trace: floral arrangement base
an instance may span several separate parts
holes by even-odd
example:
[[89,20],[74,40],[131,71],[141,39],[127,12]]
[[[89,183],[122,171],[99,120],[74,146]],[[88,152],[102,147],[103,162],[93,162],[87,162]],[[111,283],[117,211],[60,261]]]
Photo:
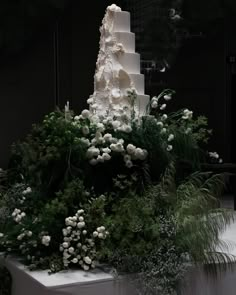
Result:
[[31,271],[29,270],[21,263],[17,259],[11,258],[5,259],[1,258],[0,263],[5,265],[12,275],[12,295],[74,295],[78,294],[83,295],[95,295],[99,294],[106,295],[136,295],[135,289],[130,285],[126,278],[122,277],[116,278],[111,274],[96,269],[92,271],[88,272],[81,270],[73,270],[63,271],[53,274],[49,274],[47,270]]
[[[0,265],[4,264],[10,272],[13,280],[12,291],[12,295],[78,295],[96,295],[100,294],[105,295],[137,295],[135,288],[128,282],[127,277],[122,277],[114,278],[113,274],[96,269],[88,272],[81,270],[68,270],[49,275],[47,270],[30,271],[18,260],[14,258],[4,258],[0,256]],[[205,273],[202,266],[191,268],[186,274],[182,282],[181,291],[181,295],[235,295],[236,266],[234,263],[232,267],[223,272],[216,278]],[[226,242],[230,241],[232,247],[225,249],[217,249],[227,254],[236,256],[236,222],[232,222],[221,235],[221,240]]]

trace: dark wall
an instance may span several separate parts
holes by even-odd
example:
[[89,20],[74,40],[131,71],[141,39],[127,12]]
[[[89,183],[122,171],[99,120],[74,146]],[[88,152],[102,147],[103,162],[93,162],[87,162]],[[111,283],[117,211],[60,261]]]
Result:
[[232,154],[232,147],[231,143],[232,139],[232,112],[231,103],[233,99],[232,93],[229,90],[231,86],[231,75],[229,71],[229,65],[227,62],[227,57],[230,51],[229,39],[233,36],[233,31],[229,34],[227,28],[231,23],[229,20],[226,24],[224,19],[219,19],[214,27],[214,31],[208,30],[202,35],[198,34],[192,35],[185,39],[177,55],[175,62],[169,70],[164,73],[159,73],[152,77],[153,85],[150,84],[150,92],[154,95],[163,88],[169,87],[177,91],[173,101],[169,104],[171,109],[175,110],[179,108],[189,108],[197,115],[205,115],[208,119],[209,127],[213,132],[209,146],[209,150],[218,152],[225,162],[229,162],[233,161]]
[[0,96],[1,100],[0,117],[0,136],[1,140],[0,149],[0,167],[6,167],[8,162],[10,147],[12,143],[22,138],[28,133],[31,128],[32,123],[40,122],[45,114],[53,110],[57,104],[62,109],[68,99],[73,109],[79,111],[86,107],[86,100],[93,91],[93,78],[99,45],[99,29],[106,7],[112,3],[112,1],[96,1],[92,2],[71,1],[71,3],[66,9],[57,22],[49,24],[46,30],[43,24],[41,32],[37,32],[38,36],[33,39],[31,43],[22,50],[16,54],[5,58],[0,56]]
[[8,161],[10,145],[15,141],[23,137],[30,129],[32,123],[37,122],[42,119],[43,115],[53,109],[54,105],[54,54],[53,31],[46,32],[31,49],[13,56],[8,57],[5,61],[1,60],[0,67],[0,99],[1,103],[0,112],[0,136],[1,140],[0,149],[0,167],[5,167]]

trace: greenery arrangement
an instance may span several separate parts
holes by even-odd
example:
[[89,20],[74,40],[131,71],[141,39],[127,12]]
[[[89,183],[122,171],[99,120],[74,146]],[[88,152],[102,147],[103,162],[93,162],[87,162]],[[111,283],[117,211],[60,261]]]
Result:
[[[223,176],[201,171],[200,165],[207,157],[204,149],[210,134],[205,117],[194,118],[192,110],[184,109],[167,115],[166,110],[168,102],[175,92],[167,88],[158,96],[151,99],[146,115],[142,117],[127,116],[125,108],[121,111],[121,115],[116,117],[99,117],[88,110],[84,110],[78,116],[66,106],[65,111],[57,110],[46,116],[42,123],[33,126],[32,130],[25,140],[14,144],[8,170],[0,172],[0,251],[18,255],[30,269],[49,269],[51,273],[70,268],[79,268],[87,271],[103,265],[110,265],[119,273],[132,274],[133,281],[143,294],[176,294],[179,282],[188,264],[203,263],[214,265],[218,262],[232,261],[233,258],[216,251],[216,246],[220,247],[219,234],[233,218],[232,212],[220,209],[218,197],[223,187]],[[127,94],[133,101],[136,97],[135,92],[128,89]]]

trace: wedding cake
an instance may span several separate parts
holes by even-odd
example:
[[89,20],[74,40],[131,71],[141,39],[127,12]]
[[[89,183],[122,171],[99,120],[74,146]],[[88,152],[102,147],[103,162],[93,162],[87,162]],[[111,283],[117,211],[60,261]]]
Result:
[[[124,114],[128,115],[135,114],[136,117],[145,115],[146,111],[146,107],[149,102],[149,96],[144,94],[144,75],[140,73],[140,54],[135,52],[135,34],[130,31],[130,13],[126,11],[122,11],[121,8],[114,4],[108,6],[100,28],[100,44],[99,52],[96,64],[96,69],[94,79],[94,93],[89,97],[88,102],[91,112],[92,112],[102,118],[109,116],[112,117],[118,117]],[[135,99],[133,100],[130,94],[131,93],[135,93]]]

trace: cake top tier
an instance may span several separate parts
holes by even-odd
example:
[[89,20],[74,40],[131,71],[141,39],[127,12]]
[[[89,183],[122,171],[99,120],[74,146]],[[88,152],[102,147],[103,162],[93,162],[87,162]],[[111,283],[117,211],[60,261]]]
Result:
[[106,23],[110,26],[109,29],[110,31],[117,32],[130,32],[130,13],[126,11],[122,11],[120,7],[114,4],[111,5],[106,8],[106,14],[104,20],[105,24]]

